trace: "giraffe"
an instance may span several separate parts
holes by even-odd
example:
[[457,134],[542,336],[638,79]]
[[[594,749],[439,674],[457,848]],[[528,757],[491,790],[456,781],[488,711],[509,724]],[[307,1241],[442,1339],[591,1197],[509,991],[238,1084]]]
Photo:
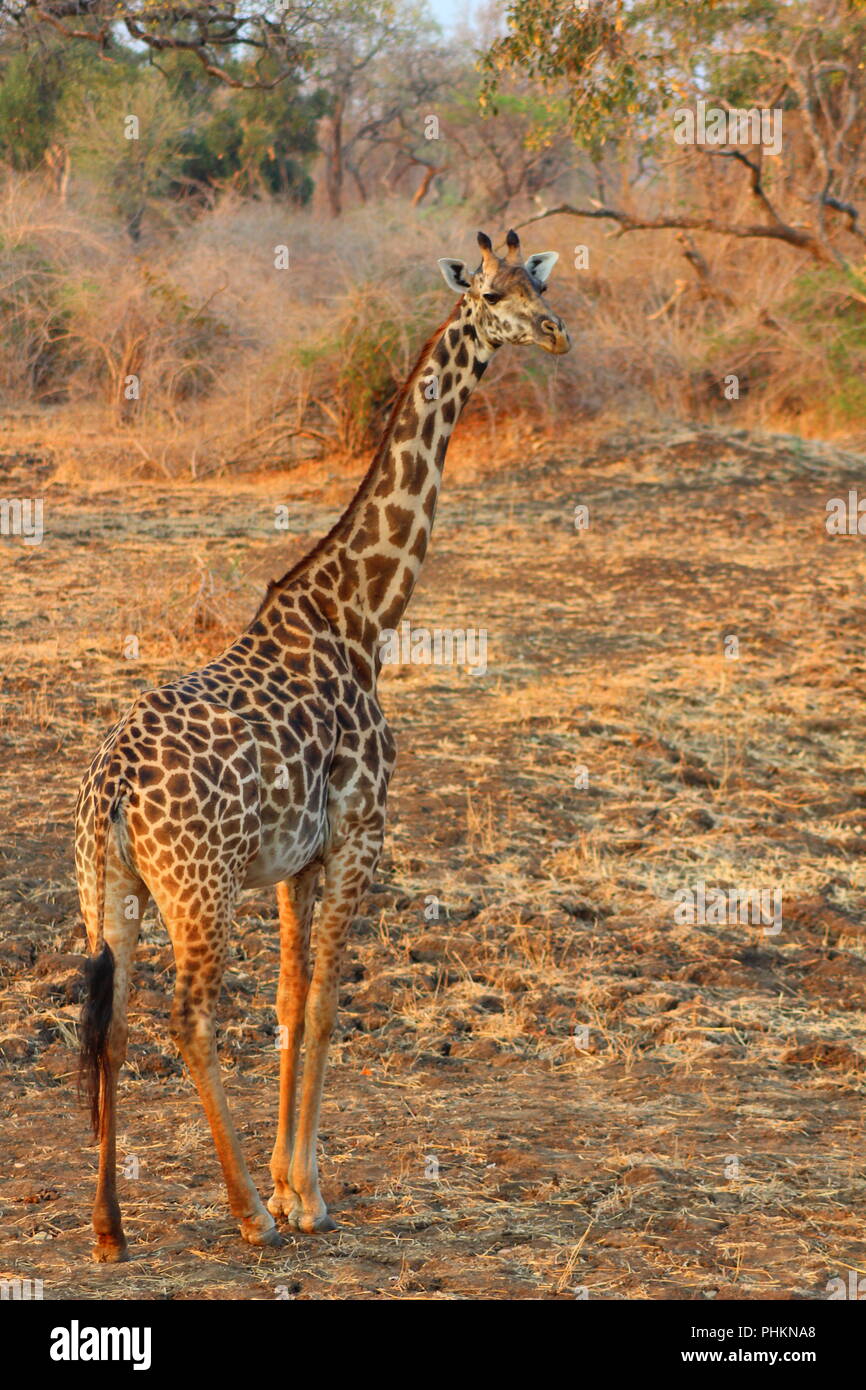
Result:
[[[447,445],[462,408],[500,344],[534,344],[555,355],[568,351],[571,342],[563,322],[541,300],[557,253],[521,256],[518,236],[509,231],[503,258],[479,232],[481,263],[474,272],[457,258],[438,261],[447,285],[460,296],[449,316],[426,343],[393,408],[379,448],[352,501],[327,536],[278,581],[272,582],[250,625],[223,653],[200,670],[140,695],[106,736],[81,784],[76,812],[76,870],[89,947],[81,1031],[81,1078],[100,1150],[93,1218],[95,1260],[112,1263],[129,1257],[116,1190],[117,1076],[125,1058],[130,970],[144,909],[152,897],[172,942],[176,974],[169,1026],[208,1117],[233,1214],[244,1240],[256,1247],[282,1244],[275,1217],[305,1234],[335,1229],[319,1188],[316,1145],[326,1055],[336,1013],[340,964],[347,932],[373,876],[383,839],[387,788],[395,761],[395,744],[376,697],[380,633],[396,628],[413,591],[430,539]],[[280,964],[276,1009],[281,1044],[277,1132],[270,1164],[273,1192],[265,1208],[248,1171],[227,1105],[217,1059],[215,1018],[234,907],[242,889],[276,886],[279,912]],[[311,921],[321,880],[314,960],[311,964]]]

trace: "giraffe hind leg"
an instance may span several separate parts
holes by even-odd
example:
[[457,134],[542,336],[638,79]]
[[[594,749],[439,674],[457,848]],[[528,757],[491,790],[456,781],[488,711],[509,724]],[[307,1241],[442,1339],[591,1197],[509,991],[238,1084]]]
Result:
[[[99,1167],[92,1219],[96,1242],[92,1255],[98,1263],[114,1263],[128,1259],[127,1244],[123,1229],[117,1191],[117,1157],[116,1148],[118,1076],[126,1055],[128,1033],[127,1004],[131,966],[139,936],[141,918],[149,898],[146,886],[110,853],[107,865],[103,929],[106,954],[95,958],[102,973],[108,1014],[103,1053],[99,1069],[99,1087],[95,1118],[99,1142]],[[92,945],[97,944],[88,913],[88,933]],[[85,1041],[87,1013],[85,1008]]]
[[273,1219],[261,1201],[246,1164],[230,1114],[223,1087],[216,1048],[216,1009],[224,967],[232,908],[226,901],[191,918],[182,908],[159,904],[173,944],[176,963],[176,982],[170,1022],[171,1034],[184,1058],[207,1116],[225,1180],[230,1210],[238,1222],[243,1239],[253,1245],[279,1246],[282,1242]]

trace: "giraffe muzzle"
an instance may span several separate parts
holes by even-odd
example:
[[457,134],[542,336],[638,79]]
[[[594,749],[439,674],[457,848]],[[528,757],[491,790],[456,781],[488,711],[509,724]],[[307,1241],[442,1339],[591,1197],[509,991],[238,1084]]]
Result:
[[570,336],[563,322],[557,317],[548,315],[539,323],[539,331],[538,344],[545,350],[555,355],[561,355],[566,353],[570,350],[571,344]]

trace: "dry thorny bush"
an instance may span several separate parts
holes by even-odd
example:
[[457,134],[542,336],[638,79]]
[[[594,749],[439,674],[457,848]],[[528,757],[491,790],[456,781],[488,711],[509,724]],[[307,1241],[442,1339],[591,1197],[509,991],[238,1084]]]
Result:
[[[125,234],[95,198],[58,203],[35,177],[8,174],[0,203],[0,308],[6,325],[0,350],[0,378],[8,401],[25,411],[51,406],[38,422],[61,460],[84,435],[95,470],[106,464],[168,476],[198,475],[226,468],[290,467],[303,458],[368,450],[421,342],[451,308],[434,263],[444,253],[472,258],[476,218],[466,209],[413,210],[396,202],[357,210],[332,224],[272,202],[227,197],[194,217],[175,212],[170,226],[159,221],[131,255]],[[596,226],[558,216],[524,231],[524,245],[560,251],[550,298],[571,326],[576,348],[554,365],[522,353],[501,354],[467,413],[492,441],[505,422],[540,422],[553,432],[575,418],[654,418],[660,413],[710,419],[726,410],[725,380],[738,377],[741,421],[849,432],[862,417],[863,330],[828,278],[766,244],[733,245],[705,238],[702,279],[695,278],[677,242],[664,232],[612,239]],[[286,247],[287,269],[274,265],[279,247]]]

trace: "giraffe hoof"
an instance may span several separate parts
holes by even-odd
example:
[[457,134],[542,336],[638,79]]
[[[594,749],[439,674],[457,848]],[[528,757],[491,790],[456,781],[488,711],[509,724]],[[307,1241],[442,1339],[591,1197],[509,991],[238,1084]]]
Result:
[[282,1246],[284,1242],[282,1237],[274,1224],[265,1229],[245,1225],[241,1225],[241,1234],[244,1240],[253,1246],[278,1248]]
[[326,1212],[322,1215],[316,1216],[309,1214],[301,1214],[294,1223],[296,1229],[306,1234],[320,1234],[338,1230],[337,1222]]
[[109,1241],[99,1237],[92,1251],[92,1258],[95,1263],[119,1263],[128,1261],[130,1257],[127,1245],[125,1240],[119,1243],[115,1241]]

